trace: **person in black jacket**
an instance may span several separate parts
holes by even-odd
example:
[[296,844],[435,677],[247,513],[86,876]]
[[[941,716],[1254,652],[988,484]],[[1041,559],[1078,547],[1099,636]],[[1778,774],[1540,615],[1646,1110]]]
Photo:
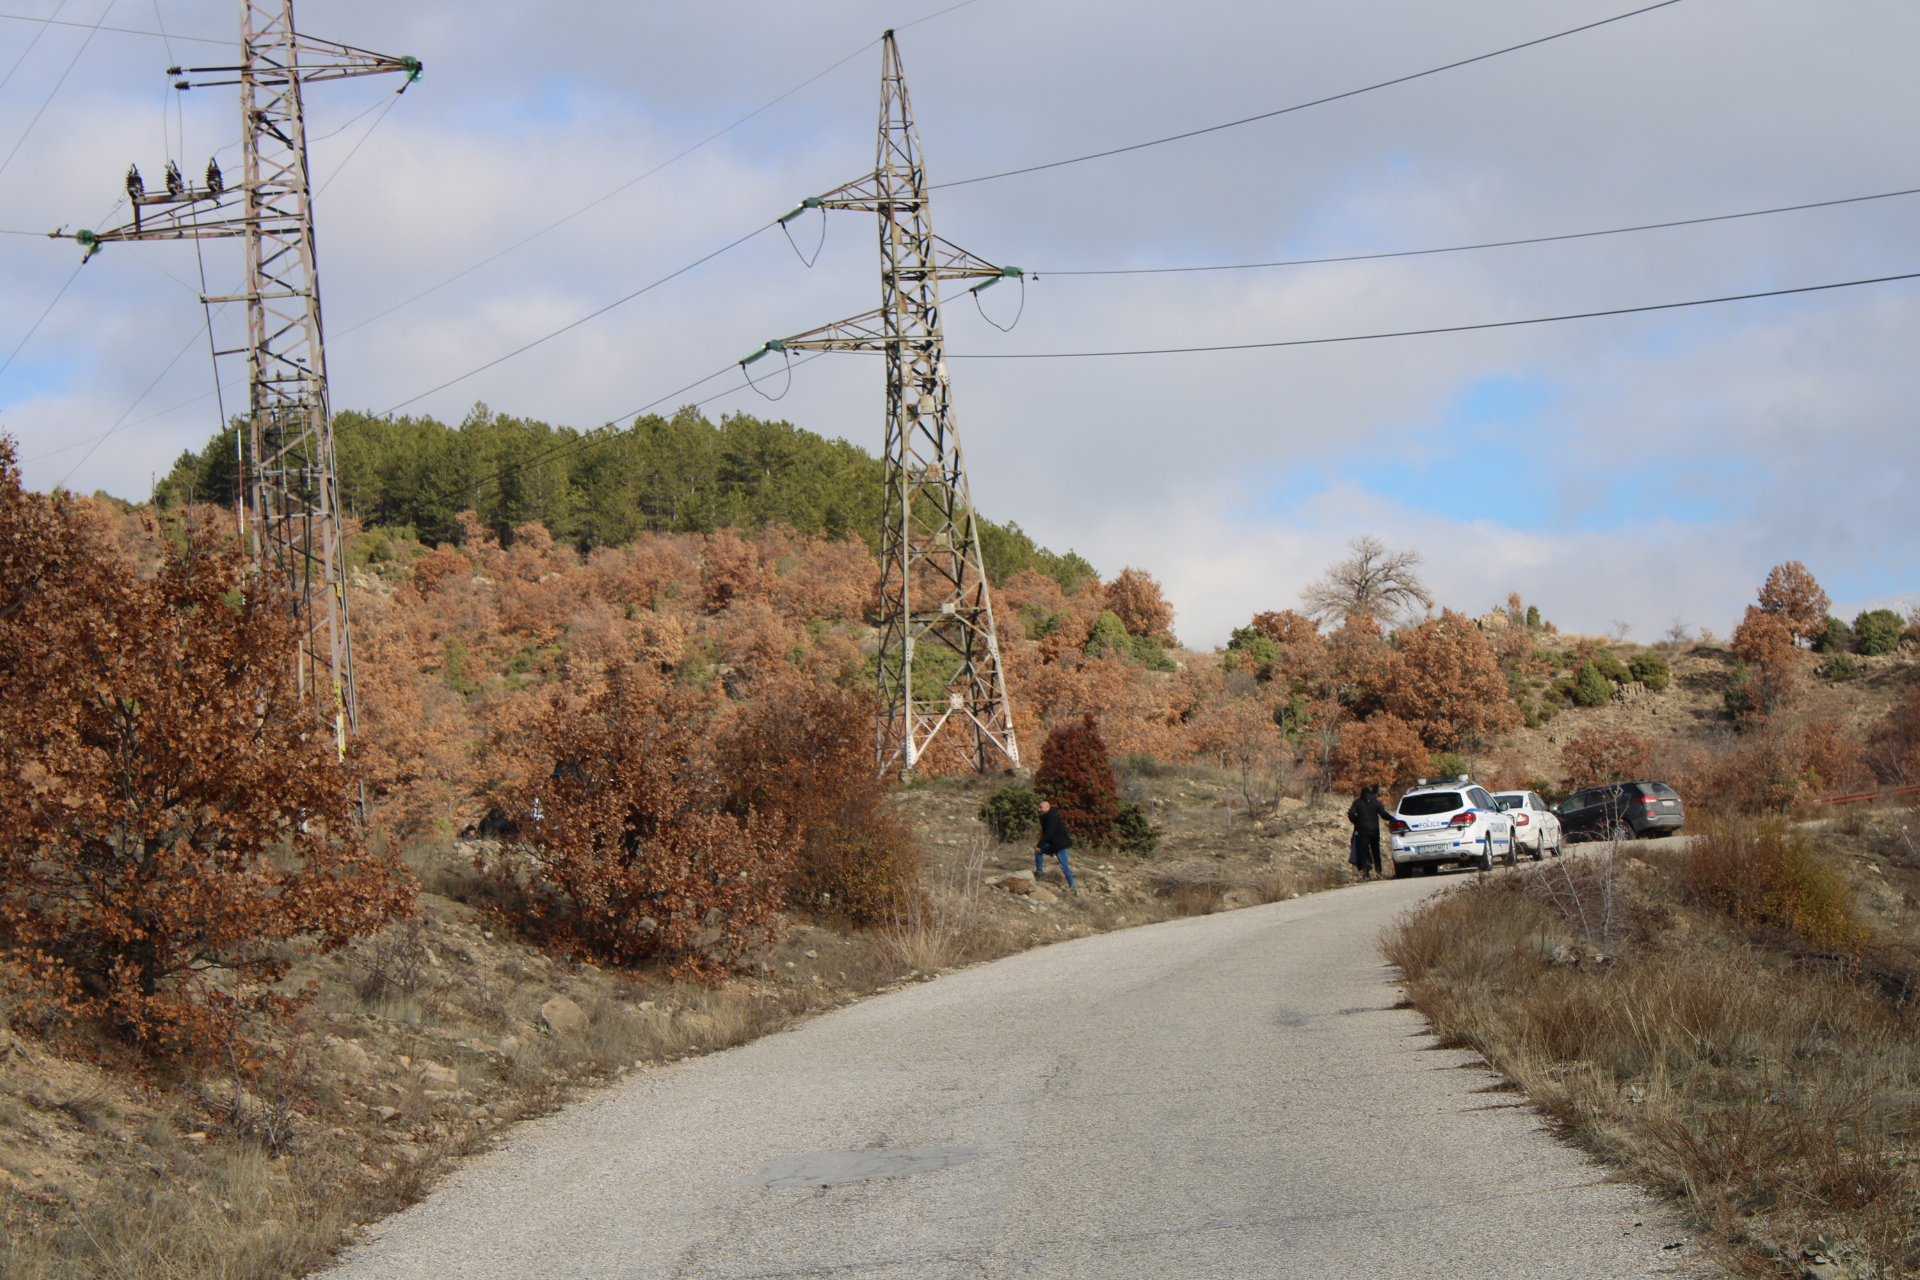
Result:
[[1043,871],[1045,854],[1052,853],[1057,860],[1065,876],[1069,890],[1078,894],[1069,860],[1071,838],[1061,817],[1048,801],[1042,799],[1039,803],[1040,823],[1040,840],[1035,850],[1035,878],[1039,879]]
[[1356,850],[1356,865],[1363,875],[1370,877],[1382,874],[1379,820],[1392,818],[1392,813],[1379,801],[1377,786],[1367,785],[1349,808],[1348,818],[1355,828]]

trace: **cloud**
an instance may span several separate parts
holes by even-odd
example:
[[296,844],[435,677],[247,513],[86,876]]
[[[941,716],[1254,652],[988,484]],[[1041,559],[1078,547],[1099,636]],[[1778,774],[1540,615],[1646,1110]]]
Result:
[[[1001,336],[960,296],[946,306],[957,406],[977,501],[1110,572],[1137,563],[1163,578],[1190,641],[1215,642],[1257,609],[1284,606],[1359,531],[1423,550],[1443,601],[1478,612],[1519,588],[1566,627],[1657,635],[1675,615],[1725,631],[1771,564],[1796,557],[1849,601],[1918,593],[1914,344],[1920,287],[1899,285],[1620,319],[1335,346],[1122,360],[988,361],[959,356],[1260,341],[1518,318],[1888,274],[1920,263],[1913,198],[1626,236],[1423,258],[1200,275],[1068,277],[1068,268],[1189,264],[1427,247],[1716,213],[1913,186],[1920,87],[1901,60],[1920,32],[1920,12],[1890,0],[1835,7],[1691,1],[1585,35],[1311,111],[1106,160],[934,193],[935,230],[985,257],[1041,271],[1016,332]],[[1402,0],[1335,6],[1088,4],[979,1],[931,23],[905,26],[939,4],[572,6],[347,1],[301,12],[319,35],[424,58],[428,75],[366,130],[393,87],[377,79],[314,86],[308,100],[317,174],[349,162],[316,203],[335,405],[384,410],[618,298],[872,165],[878,52],[873,48],[592,211],[417,301],[355,327],[654,167],[896,26],[935,183],[1113,146],[1298,102],[1609,15],[1599,0],[1491,0],[1462,11]],[[196,348],[138,400],[204,321],[190,246],[115,247],[89,265],[0,381],[0,428],[20,436],[32,484],[52,485],[116,419],[125,422],[71,479],[131,496],[217,426],[207,357]],[[877,297],[871,222],[839,214],[812,271],[772,232],[557,339],[407,406],[455,421],[478,399],[504,411],[590,428],[722,368],[762,340],[870,309]],[[86,224],[114,201],[128,159],[154,177],[171,150],[191,171],[238,133],[222,89],[168,103],[157,40],[98,37],[0,186],[0,229]],[[777,407],[741,390],[710,407],[775,415],[879,449],[879,362],[839,356],[805,365]],[[10,349],[73,268],[73,244],[0,236],[0,353]],[[51,34],[0,95],[0,145],[10,145],[78,44]],[[211,0],[161,0],[168,29],[220,34],[233,12]],[[206,246],[210,288],[231,289],[239,261],[232,244]],[[34,29],[0,22],[0,63],[10,62]],[[214,326],[223,349],[238,340],[233,307]]]

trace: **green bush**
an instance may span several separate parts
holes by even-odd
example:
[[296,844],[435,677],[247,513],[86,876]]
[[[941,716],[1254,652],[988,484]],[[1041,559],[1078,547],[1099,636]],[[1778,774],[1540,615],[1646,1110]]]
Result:
[[1667,689],[1671,682],[1671,668],[1665,660],[1652,654],[1640,654],[1633,659],[1629,667],[1632,678],[1638,681],[1651,691],[1660,692]]
[[1119,617],[1111,611],[1102,611],[1084,648],[1085,657],[1092,658],[1132,653],[1131,639]]
[[1852,650],[1854,642],[1853,632],[1844,621],[1829,615],[1826,620],[1826,630],[1814,646],[1817,652],[1830,653],[1847,653]]
[[1004,788],[993,795],[982,805],[977,815],[997,840],[1003,843],[1018,842],[1037,830],[1039,816],[1037,795],[1030,787],[1016,784]]
[[1228,649],[1243,655],[1245,662],[1257,671],[1266,671],[1280,656],[1279,646],[1269,635],[1255,628],[1235,628],[1231,634]]
[[1140,635],[1130,637],[1129,644],[1132,657],[1150,670],[1164,672],[1177,671],[1178,665],[1168,657],[1162,644],[1151,636]]
[[1756,709],[1758,704],[1756,695],[1752,689],[1753,674],[1744,662],[1737,662],[1728,675],[1723,697],[1726,708],[1731,715],[1738,717]]
[[1599,652],[1594,655],[1591,662],[1601,675],[1616,684],[1625,684],[1631,677],[1629,668],[1614,655],[1608,652]]
[[1832,653],[1820,669],[1820,674],[1829,680],[1842,681],[1856,678],[1860,669],[1857,660],[1850,654],[1843,652]]
[[1542,621],[1538,605],[1529,605],[1526,612],[1525,625],[1531,630],[1539,630],[1542,626]]
[[1121,806],[1115,826],[1114,833],[1120,851],[1141,856],[1150,856],[1155,850],[1161,832],[1152,825],[1144,807],[1137,803],[1128,803]]
[[1905,630],[1905,622],[1900,615],[1888,608],[1861,612],[1854,621],[1852,628],[1856,651],[1862,655],[1874,656],[1891,652],[1899,643]]
[[[1596,662],[1588,661],[1580,664],[1571,683],[1570,696],[1576,704],[1585,707],[1595,707],[1603,705],[1611,700],[1615,691],[1614,683]],[[1613,665],[1620,666],[1616,658]]]
[[1442,779],[1451,779],[1471,772],[1469,762],[1459,755],[1452,753],[1441,753],[1433,756],[1429,766],[1430,776]]
[[1144,751],[1134,751],[1128,755],[1125,766],[1128,773],[1146,777],[1158,777],[1160,772],[1160,764],[1152,753]]

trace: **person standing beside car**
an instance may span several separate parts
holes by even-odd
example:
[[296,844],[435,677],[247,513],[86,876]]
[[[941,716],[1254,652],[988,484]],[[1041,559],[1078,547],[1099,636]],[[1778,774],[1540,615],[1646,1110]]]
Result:
[[1382,874],[1380,834],[1379,822],[1383,819],[1391,819],[1393,815],[1379,800],[1377,787],[1368,784],[1350,806],[1347,817],[1354,828],[1355,847],[1354,856],[1355,864],[1366,879]]
[[1035,850],[1035,881],[1043,874],[1044,858],[1049,852],[1056,858],[1064,874],[1070,892],[1077,893],[1069,858],[1071,846],[1071,838],[1062,818],[1049,801],[1041,800],[1039,804],[1040,824],[1040,840]]

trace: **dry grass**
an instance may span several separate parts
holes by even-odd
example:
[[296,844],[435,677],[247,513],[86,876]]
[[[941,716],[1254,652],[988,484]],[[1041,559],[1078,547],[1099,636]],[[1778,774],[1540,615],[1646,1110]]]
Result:
[[[1920,1010],[1891,999],[1859,970],[1808,964],[1811,940],[1752,934],[1730,915],[1700,913],[1702,874],[1735,874],[1724,847],[1774,838],[1749,827],[1697,851],[1619,868],[1595,858],[1465,885],[1398,921],[1382,944],[1405,977],[1410,996],[1448,1045],[1472,1048],[1523,1087],[1573,1138],[1642,1179],[1681,1198],[1736,1271],[1750,1276],[1908,1276],[1920,1268]],[[1830,904],[1832,866],[1806,850],[1819,900]],[[1816,932],[1848,914],[1814,918]],[[1805,1271],[1825,1258],[1837,1270]]]

